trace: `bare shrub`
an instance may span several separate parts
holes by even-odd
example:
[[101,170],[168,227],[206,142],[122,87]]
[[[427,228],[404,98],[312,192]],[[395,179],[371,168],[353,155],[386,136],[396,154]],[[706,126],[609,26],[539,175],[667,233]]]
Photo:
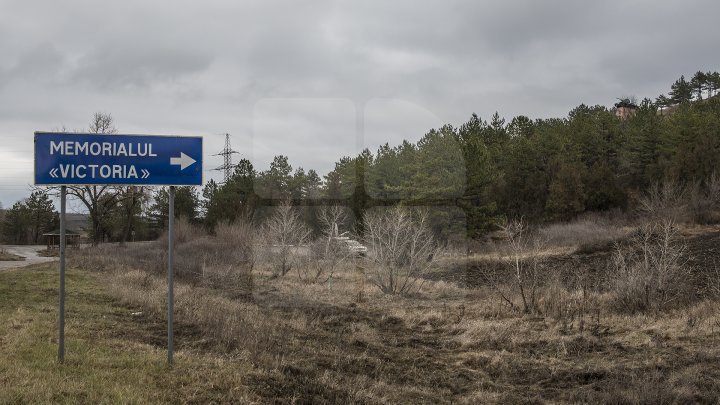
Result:
[[303,281],[309,283],[324,283],[330,280],[334,274],[346,261],[350,256],[350,252],[343,243],[333,239],[321,238],[307,245],[307,253],[304,257],[301,264],[297,266],[298,277]]
[[349,210],[346,207],[336,206],[323,207],[318,211],[317,218],[320,224],[323,235],[328,238],[339,236],[339,229],[346,225],[350,216]]
[[544,258],[542,254],[544,246],[544,240],[538,235],[532,233],[526,222],[521,219],[509,221],[501,228],[507,241],[505,249],[499,249],[500,263],[507,263],[507,272],[502,269],[486,272],[485,276],[489,283],[498,293],[504,302],[508,304],[512,309],[521,308],[524,313],[537,312],[537,294],[544,268]]
[[294,209],[288,200],[277,207],[272,215],[263,225],[261,231],[261,235],[265,249],[264,253],[265,259],[270,265],[271,269],[275,276],[284,276],[294,268],[299,262],[301,255],[300,248],[306,244],[310,237],[311,231],[301,218],[298,212]]
[[250,224],[237,220],[234,224],[222,223],[216,227],[216,234],[202,252],[196,252],[202,257],[201,276],[202,285],[224,292],[226,296],[233,298],[249,298],[252,293],[253,285],[252,272],[255,263],[254,246],[254,230]]
[[651,221],[661,221],[667,218],[677,223],[684,222],[690,222],[700,224],[715,223],[720,221],[720,176],[715,172],[706,179],[692,182],[684,186],[676,181],[669,181],[653,184],[639,201],[639,210]]
[[369,262],[369,278],[380,290],[387,294],[408,294],[420,288],[422,284],[419,279],[436,266],[440,248],[428,225],[428,214],[426,210],[396,207],[386,210],[377,210],[367,213],[364,220],[364,243],[368,248],[367,258]]
[[[185,217],[178,217],[174,222],[174,242],[176,245],[188,242],[206,235],[202,228],[194,225]],[[162,245],[167,247],[168,237],[166,229],[158,239],[157,242]]]
[[677,228],[673,220],[668,219],[658,222],[653,222],[641,227],[628,246],[617,248],[612,258],[612,276],[610,280],[610,289],[613,294],[613,304],[618,311],[630,312],[665,309],[673,305],[678,305],[681,298],[689,296],[690,275],[685,254],[686,246],[680,242]]
[[218,244],[227,250],[231,257],[231,262],[243,263],[252,268],[255,262],[254,245],[256,237],[256,233],[251,223],[239,220],[232,223],[220,222],[215,229],[215,237]]
[[576,280],[566,280],[560,271],[552,271],[551,275],[542,284],[539,288],[537,306],[539,313],[560,322],[560,333],[568,333],[575,330],[581,332],[588,330],[594,334],[599,332],[601,315],[601,310],[604,306],[599,294],[587,285],[587,280],[580,280],[581,276]]
[[659,221],[667,218],[677,222],[687,219],[687,189],[677,182],[669,180],[662,183],[655,183],[648,189],[644,196],[639,199],[639,210],[644,214],[652,221]]
[[717,262],[714,262],[712,268],[706,269],[702,282],[702,295],[711,299],[716,300],[720,300],[720,268]]
[[350,257],[351,253],[345,244],[336,239],[340,234],[339,229],[346,225],[349,217],[348,209],[340,206],[321,207],[318,213],[317,217],[321,227],[322,237],[309,244],[301,264],[297,268],[298,275],[301,280],[308,283],[324,283],[331,279],[336,270]]
[[[178,221],[182,225],[178,227],[179,237],[175,249],[174,270],[179,279],[218,290],[230,298],[245,298],[250,297],[253,287],[252,270],[254,266],[253,231],[252,227],[246,223],[220,224],[216,236],[205,235],[199,230],[185,221]],[[74,251],[70,258],[72,265],[92,270],[107,271],[130,269],[142,270],[149,274],[164,276],[167,270],[167,236],[157,241],[121,246],[110,244]]]
[[705,183],[705,187],[706,197],[714,203],[716,209],[720,203],[720,174],[717,172],[713,172],[711,176],[707,179]]
[[694,181],[689,188],[688,197],[688,204],[690,213],[694,223],[703,224],[714,223],[720,220],[720,184],[720,176],[715,172],[704,181]]

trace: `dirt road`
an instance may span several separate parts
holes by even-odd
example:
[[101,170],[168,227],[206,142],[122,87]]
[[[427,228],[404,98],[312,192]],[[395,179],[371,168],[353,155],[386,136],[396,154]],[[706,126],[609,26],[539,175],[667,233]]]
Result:
[[38,256],[37,252],[46,248],[44,245],[0,245],[6,251],[26,258],[24,261],[0,261],[0,271],[2,270],[22,267],[34,264],[48,262],[57,260],[57,258]]

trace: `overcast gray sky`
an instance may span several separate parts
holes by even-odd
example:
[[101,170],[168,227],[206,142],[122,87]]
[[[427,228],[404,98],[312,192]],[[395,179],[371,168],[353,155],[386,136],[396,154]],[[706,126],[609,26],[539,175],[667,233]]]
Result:
[[34,130],[85,130],[94,111],[111,112],[121,133],[204,135],[206,179],[220,178],[218,157],[208,156],[222,149],[224,132],[232,134],[233,147],[263,170],[275,154],[288,154],[293,165],[326,173],[340,156],[355,154],[365,146],[374,151],[380,143],[419,139],[428,129],[447,123],[459,126],[474,112],[487,119],[496,111],[508,119],[521,113],[532,118],[563,117],[579,103],[612,105],[618,96],[656,97],[682,74],[690,75],[697,70],[720,70],[718,15],[720,2],[708,0],[509,1],[448,0],[278,1],[54,1],[0,0],[0,202],[6,207],[27,194],[27,185],[32,183]]

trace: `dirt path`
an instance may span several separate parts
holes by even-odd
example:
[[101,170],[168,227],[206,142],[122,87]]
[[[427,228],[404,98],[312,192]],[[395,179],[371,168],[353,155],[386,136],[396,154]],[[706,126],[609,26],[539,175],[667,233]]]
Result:
[[57,258],[38,256],[38,251],[45,249],[45,245],[2,245],[1,247],[8,252],[20,256],[25,257],[25,261],[0,261],[0,271],[10,269],[23,267],[34,264],[55,261]]

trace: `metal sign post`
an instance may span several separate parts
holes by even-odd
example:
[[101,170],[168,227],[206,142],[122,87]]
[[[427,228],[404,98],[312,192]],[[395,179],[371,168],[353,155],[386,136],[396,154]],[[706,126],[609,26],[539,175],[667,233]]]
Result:
[[174,202],[176,185],[202,185],[202,137],[191,137],[148,135],[115,135],[47,132],[35,132],[35,185],[61,186],[60,234],[60,278],[58,360],[63,363],[65,351],[65,296],[66,204],[67,186],[102,185],[169,185],[168,253],[168,364],[172,366],[174,350],[173,338],[174,274]]
[[169,203],[168,226],[168,268],[167,272],[168,292],[168,349],[167,357],[168,365],[172,365],[173,363],[174,346],[173,341],[174,334],[173,325],[174,303],[174,218],[174,210],[175,190],[175,186],[169,186]]
[[64,342],[65,322],[65,261],[66,239],[66,186],[61,186],[60,217],[60,269],[59,306],[59,327],[58,350],[58,359],[59,363],[64,363],[65,346]]

